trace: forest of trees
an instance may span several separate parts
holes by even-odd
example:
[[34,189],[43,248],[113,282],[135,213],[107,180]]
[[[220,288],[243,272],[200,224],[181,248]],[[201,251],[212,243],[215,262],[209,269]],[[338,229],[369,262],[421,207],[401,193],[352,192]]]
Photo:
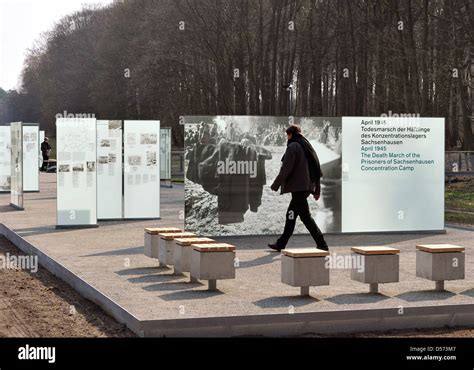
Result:
[[[472,0],[123,0],[104,8],[88,7],[59,21],[53,29],[41,37],[26,57],[20,91],[0,92],[0,121],[40,122],[50,135],[54,135],[55,116],[59,113],[94,113],[98,119],[160,119],[163,125],[173,127],[175,145],[183,145],[183,133],[179,117],[187,115],[269,115],[326,116],[359,115],[378,116],[389,112],[446,118],[446,147],[474,150],[473,132],[474,44],[474,5]],[[293,102],[289,112],[289,93]]]

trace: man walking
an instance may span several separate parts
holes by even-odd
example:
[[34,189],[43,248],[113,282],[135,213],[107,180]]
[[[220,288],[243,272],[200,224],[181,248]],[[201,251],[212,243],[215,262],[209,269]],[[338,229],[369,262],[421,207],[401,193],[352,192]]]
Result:
[[41,171],[47,171],[50,155],[52,147],[51,146],[49,143],[49,139],[46,137],[45,137],[43,142],[41,145],[41,149],[43,160]]
[[298,216],[307,228],[316,243],[318,248],[324,250],[328,250],[328,246],[320,229],[319,229],[311,215],[307,199],[312,194],[315,200],[319,200],[321,188],[320,181],[322,174],[319,160],[314,149],[307,139],[301,133],[301,128],[297,125],[291,125],[286,131],[288,140],[287,149],[282,160],[282,165],[278,175],[271,187],[272,191],[277,191],[281,188],[281,194],[292,193],[292,198],[286,216],[286,221],[284,232],[275,244],[269,244],[269,248],[279,251],[284,250],[295,229],[296,220]]

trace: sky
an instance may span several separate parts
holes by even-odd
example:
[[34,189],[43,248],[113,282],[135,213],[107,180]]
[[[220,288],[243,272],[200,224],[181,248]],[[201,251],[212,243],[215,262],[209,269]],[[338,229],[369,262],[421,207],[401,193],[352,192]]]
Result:
[[14,89],[18,88],[19,83],[24,60],[27,50],[34,46],[35,42],[39,39],[41,34],[52,29],[57,22],[64,16],[81,9],[83,4],[108,4],[114,2],[111,0],[0,0],[0,87],[6,90]]

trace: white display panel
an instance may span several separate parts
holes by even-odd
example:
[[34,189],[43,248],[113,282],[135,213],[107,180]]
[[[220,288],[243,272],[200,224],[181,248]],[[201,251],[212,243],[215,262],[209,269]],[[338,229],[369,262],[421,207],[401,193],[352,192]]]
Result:
[[38,164],[39,142],[38,144],[39,136],[39,129],[38,125],[28,124],[24,124],[23,129],[23,170],[24,168],[23,177],[23,190],[31,192],[39,191],[39,171]]
[[93,226],[97,224],[97,194],[96,171],[97,146],[96,125],[96,119],[62,118],[56,120],[57,170],[57,227]]
[[161,128],[160,141],[160,174],[161,180],[171,180],[171,128]]
[[44,141],[45,135],[45,131],[41,130],[39,132],[39,138],[38,153],[39,157],[38,168],[41,168],[43,163],[43,159],[41,149],[41,145]]
[[122,125],[121,121],[97,121],[97,216],[99,220],[104,219],[119,219],[123,217],[123,209],[122,205],[123,201],[122,177]]
[[343,138],[342,153],[343,157],[342,210],[342,232],[374,232],[440,230],[444,229],[444,141],[445,131],[444,118],[391,118],[343,117],[342,126]]
[[23,142],[22,138],[23,138],[22,132],[23,127],[21,122],[17,122],[15,123],[11,123],[11,189],[11,200],[10,205],[19,209],[23,209]]
[[0,126],[0,192],[10,192],[11,186],[11,130],[10,126]]
[[159,166],[160,142],[160,121],[124,121],[124,217],[127,219],[135,219],[160,218],[160,170]]

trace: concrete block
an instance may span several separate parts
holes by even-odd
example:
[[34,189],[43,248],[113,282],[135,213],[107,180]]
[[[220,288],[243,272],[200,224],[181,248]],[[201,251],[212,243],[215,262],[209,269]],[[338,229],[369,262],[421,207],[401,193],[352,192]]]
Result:
[[158,251],[158,258],[161,264],[166,265],[172,265],[174,262],[174,247],[175,245],[174,240],[165,240],[161,239]]
[[192,248],[186,246],[180,245],[175,243],[173,255],[173,259],[174,269],[175,273],[177,274],[185,272],[190,272],[191,266],[191,258]]
[[185,239],[174,239],[173,265],[174,264],[175,273],[178,274],[191,271],[191,260],[193,248],[192,245],[201,244],[205,244],[216,243],[215,240],[207,238],[189,238]]
[[160,265],[173,265],[174,261],[174,250],[175,244],[174,240],[177,238],[194,238],[198,236],[193,233],[184,232],[182,233],[171,233],[159,234],[160,238],[158,245],[158,258],[160,262]]
[[388,283],[399,282],[399,254],[384,254],[378,255],[372,254],[370,255],[362,255],[364,267],[361,272],[358,268],[353,268],[351,271],[351,279],[362,283],[369,284]]
[[235,251],[225,252],[210,252],[212,251],[203,252],[193,249],[191,256],[191,276],[200,280],[212,280],[235,279],[236,271],[234,263],[236,254]]
[[282,255],[281,266],[281,279],[282,283],[295,287],[304,287],[329,285],[330,279],[330,270],[325,265],[326,262],[325,257],[291,257],[286,255]]
[[158,258],[158,248],[160,240],[159,234],[174,233],[181,232],[181,230],[177,228],[145,228],[144,239],[144,254],[151,258]]
[[459,280],[465,278],[465,252],[451,252],[433,253],[417,250],[416,255],[416,276],[432,281],[451,280]]
[[158,247],[160,239],[161,238],[157,235],[149,234],[150,233],[145,233],[145,250],[144,252],[145,256],[152,258],[158,258]]

